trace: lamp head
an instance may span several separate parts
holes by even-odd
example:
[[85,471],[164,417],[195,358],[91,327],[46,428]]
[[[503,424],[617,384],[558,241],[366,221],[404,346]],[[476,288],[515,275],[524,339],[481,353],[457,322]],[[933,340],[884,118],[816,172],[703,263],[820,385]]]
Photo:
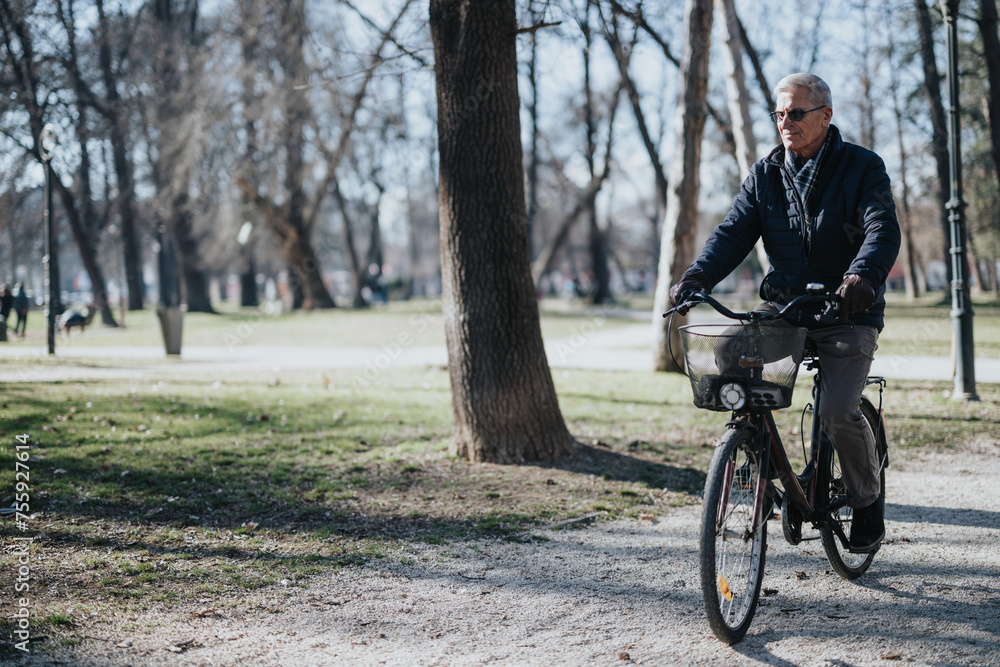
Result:
[[58,138],[54,127],[51,123],[47,123],[43,128],[40,137],[40,142],[41,156],[43,160],[50,160],[52,157],[52,153],[57,143]]

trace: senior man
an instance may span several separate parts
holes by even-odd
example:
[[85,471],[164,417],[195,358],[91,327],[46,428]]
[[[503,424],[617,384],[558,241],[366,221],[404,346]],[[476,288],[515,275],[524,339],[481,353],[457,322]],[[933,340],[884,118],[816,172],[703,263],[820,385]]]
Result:
[[709,291],[746,259],[758,239],[762,238],[771,266],[759,289],[765,307],[780,307],[806,291],[806,285],[819,282],[843,297],[839,323],[821,326],[808,316],[795,323],[808,328],[823,370],[823,397],[819,417],[836,447],[853,516],[850,534],[850,550],[862,553],[876,550],[884,537],[884,500],[880,492],[880,468],[873,435],[860,411],[860,399],[884,322],[885,281],[899,251],[900,235],[889,179],[882,159],[868,149],[846,142],[832,123],[833,103],[829,85],[813,73],[796,73],[783,78],[775,88],[776,108],[770,114],[780,133],[781,144],[753,166],[727,216],[713,232],[696,260],[671,290],[672,305],[687,290]]

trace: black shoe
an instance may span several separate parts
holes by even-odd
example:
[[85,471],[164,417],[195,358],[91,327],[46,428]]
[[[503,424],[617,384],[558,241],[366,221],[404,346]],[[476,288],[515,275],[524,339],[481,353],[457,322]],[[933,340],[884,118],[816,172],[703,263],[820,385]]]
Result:
[[884,499],[880,496],[877,500],[867,507],[854,510],[849,540],[851,553],[868,553],[877,550],[885,534],[884,515]]

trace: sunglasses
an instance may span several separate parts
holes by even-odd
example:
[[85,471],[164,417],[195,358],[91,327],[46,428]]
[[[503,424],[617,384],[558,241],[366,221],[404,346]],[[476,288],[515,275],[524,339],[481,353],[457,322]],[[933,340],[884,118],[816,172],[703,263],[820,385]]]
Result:
[[772,111],[768,113],[773,122],[779,122],[783,121],[786,115],[793,121],[796,122],[802,121],[806,114],[817,110],[825,108],[826,105],[822,105],[809,110],[793,109],[786,111]]

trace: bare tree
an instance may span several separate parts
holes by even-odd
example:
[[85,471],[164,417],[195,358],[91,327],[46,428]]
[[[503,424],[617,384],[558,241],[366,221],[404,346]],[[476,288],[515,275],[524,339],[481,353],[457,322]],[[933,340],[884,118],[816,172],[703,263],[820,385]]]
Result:
[[[904,116],[899,97],[899,88],[898,77],[894,71],[890,77],[889,85],[896,128],[897,147],[900,159],[900,172],[899,176],[901,213],[899,219],[901,230],[901,245],[900,256],[903,260],[904,284],[908,300],[913,300],[919,296],[922,291],[918,277],[920,275],[918,254],[913,235],[914,220],[910,205],[911,197],[907,167],[908,153],[904,140]],[[891,25],[888,33],[887,54],[890,67],[895,61],[895,41]],[[885,14],[887,19],[891,16],[887,6]]]
[[[694,245],[697,225],[700,178],[701,145],[707,114],[706,105],[710,40],[713,20],[713,0],[687,0],[685,7],[685,40],[682,60],[677,117],[677,140],[668,196],[666,216],[662,232],[657,286],[654,297],[654,368],[660,371],[681,371],[670,354],[670,349],[680,349],[679,332],[668,327],[668,320],[661,319],[661,314],[669,308],[669,290],[694,259]],[[675,325],[680,318],[674,318]]]
[[[155,120],[155,155],[157,232],[161,255],[158,260],[161,267],[160,302],[168,306],[179,305],[181,294],[189,312],[214,312],[208,290],[208,276],[201,253],[201,234],[194,228],[195,203],[191,197],[194,175],[201,146],[199,126],[204,119],[191,108],[190,100],[198,96],[202,65],[198,52],[198,2],[194,0],[157,0],[152,8],[151,32],[155,49],[152,63],[155,110],[152,115]],[[178,267],[169,266],[176,261]]]
[[[28,115],[35,144],[27,149],[39,160],[37,141],[44,121],[54,120],[49,100],[59,98],[51,88],[67,81],[71,90],[63,90],[69,117],[65,131],[75,131],[81,144],[75,190],[65,185],[58,169],[51,169],[52,192],[58,195],[81,259],[92,285],[93,299],[106,325],[117,326],[108,304],[106,285],[96,249],[106,221],[98,216],[93,204],[90,186],[92,175],[88,139],[92,132],[88,111],[92,96],[80,72],[80,62],[75,24],[68,20],[62,2],[56,2],[54,19],[66,32],[65,50],[52,53],[37,53],[35,27],[49,18],[35,13],[40,8],[4,2],[0,4],[0,33],[3,39],[3,55],[13,76],[8,83],[11,90],[18,92],[14,97]],[[59,282],[57,277],[53,308],[59,313]],[[61,75],[51,66],[58,63],[66,74]],[[68,11],[72,16],[72,2]]]
[[930,13],[926,0],[914,0],[914,4],[919,31],[924,78],[924,88],[928,101],[933,129],[931,148],[935,161],[938,179],[939,223],[943,233],[943,257],[947,273],[947,280],[950,285],[952,277],[950,258],[950,226],[946,205],[950,195],[950,171],[949,167],[947,125],[941,91],[941,80],[936,61]]
[[[113,30],[102,0],[95,0],[98,17],[98,44],[99,62],[104,91],[104,99],[97,108],[102,112],[108,127],[108,138],[112,146],[113,163],[117,184],[117,200],[129,310],[139,310],[143,308],[145,297],[145,286],[142,275],[142,255],[138,225],[135,213],[135,192],[134,167],[130,154],[130,145],[128,129],[130,120],[124,103],[119,92],[119,83],[115,68],[114,45],[119,42],[118,54],[122,57],[129,51],[130,45],[127,40],[135,26],[126,26],[120,31]],[[122,45],[116,38],[126,40]]]
[[468,460],[510,463],[558,458],[573,451],[574,443],[561,416],[541,337],[539,316],[530,272],[517,85],[515,1],[431,0],[429,11],[435,57],[440,163],[439,193],[445,323],[453,399],[454,424],[450,452]]
[[[743,67],[743,54],[744,50],[739,19],[736,13],[734,0],[721,0],[725,20],[724,24],[726,43],[725,53],[728,72],[727,81],[727,92],[734,144],[734,152],[740,171],[741,179],[747,177],[751,167],[757,160],[758,151],[750,114],[750,96],[747,89]],[[769,262],[762,240],[758,240],[754,250],[762,269],[766,271],[769,266]]]

